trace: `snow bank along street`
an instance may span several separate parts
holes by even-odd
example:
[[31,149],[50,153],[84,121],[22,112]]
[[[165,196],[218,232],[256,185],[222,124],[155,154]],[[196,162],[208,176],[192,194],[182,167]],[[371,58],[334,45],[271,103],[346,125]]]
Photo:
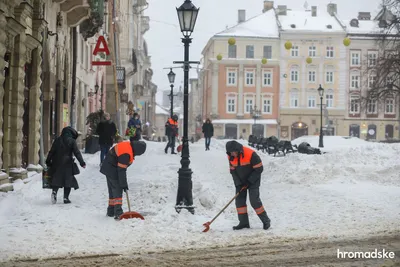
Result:
[[[163,153],[164,143],[147,142],[148,147],[145,155],[138,157],[128,171],[128,178],[132,209],[145,214],[145,220],[125,220],[117,222],[105,216],[108,200],[106,178],[98,172],[99,155],[84,155],[88,167],[77,176],[81,189],[71,192],[71,205],[58,204],[52,205],[50,201],[51,190],[41,189],[41,174],[30,174],[29,182],[15,183],[15,191],[0,194],[0,260],[31,258],[45,258],[69,256],[83,256],[93,254],[120,254],[190,248],[237,246],[248,244],[264,244],[289,241],[293,239],[329,241],[342,239],[363,238],[375,235],[394,235],[399,233],[400,209],[400,144],[386,144],[366,142],[356,138],[325,137],[325,151],[330,153],[322,155],[289,154],[285,157],[272,157],[260,152],[264,165],[261,187],[261,198],[271,220],[271,228],[266,231],[262,230],[262,225],[253,210],[249,209],[250,224],[252,228],[234,232],[231,227],[237,224],[237,214],[233,204],[212,224],[209,233],[202,233],[204,223],[210,220],[234,195],[234,188],[225,152],[225,140],[211,140],[211,151],[204,151],[204,140],[190,145],[195,211],[195,216],[183,210],[179,215],[174,210],[180,157]],[[318,137],[304,137],[292,142],[296,144],[305,141],[317,147]],[[364,247],[360,245],[353,251],[362,251]],[[124,210],[128,210],[124,198]],[[334,249],[331,256],[337,255]]]

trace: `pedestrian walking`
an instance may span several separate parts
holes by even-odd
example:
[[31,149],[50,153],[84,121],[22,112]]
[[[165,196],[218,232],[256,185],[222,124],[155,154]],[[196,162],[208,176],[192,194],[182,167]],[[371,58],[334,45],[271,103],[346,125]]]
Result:
[[212,137],[214,133],[214,129],[213,124],[212,124],[210,119],[207,119],[205,123],[204,123],[202,127],[202,131],[204,135],[205,141],[205,145],[206,151],[211,149],[208,147],[210,147],[211,137]]
[[51,201],[53,205],[57,202],[57,193],[60,188],[64,188],[64,204],[70,204],[69,196],[72,188],[76,190],[80,187],[74,175],[79,174],[79,169],[74,161],[73,154],[79,162],[81,167],[85,168],[86,164],[83,159],[82,155],[77,146],[76,140],[78,137],[78,132],[69,125],[62,130],[61,136],[57,137],[53,143],[46,159],[46,164],[49,168],[49,174],[52,178],[51,183],[52,188]]
[[107,216],[112,217],[117,220],[123,214],[122,205],[122,197],[123,191],[129,190],[127,178],[127,169],[133,162],[136,156],[142,155],[146,150],[146,143],[142,141],[124,141],[117,144],[109,150],[103,163],[99,171],[106,176],[109,196],[107,212]]
[[169,146],[171,149],[171,154],[178,154],[174,152],[175,146],[175,139],[178,135],[178,129],[179,131],[178,124],[178,117],[176,114],[169,118],[165,126],[166,128],[166,134],[168,138],[168,142],[164,150],[167,155],[168,151]]
[[138,113],[134,113],[131,119],[129,120],[128,125],[128,129],[127,131],[130,138],[130,141],[139,141],[141,138],[142,129],[142,125],[139,114]]
[[97,134],[99,135],[100,155],[100,167],[107,153],[110,149],[114,143],[114,139],[117,133],[117,129],[115,124],[110,118],[110,114],[105,112],[104,116],[105,120],[102,121],[98,124],[97,129]]
[[264,208],[259,196],[259,190],[261,179],[261,175],[263,171],[263,165],[261,160],[257,153],[249,147],[245,147],[236,141],[233,140],[226,143],[226,151],[229,161],[230,169],[236,189],[236,193],[240,192],[241,188],[245,187],[248,189],[241,191],[241,192],[236,199],[236,207],[238,215],[239,223],[238,225],[233,227],[233,230],[239,230],[245,228],[250,228],[249,219],[248,217],[246,200],[247,196],[247,190],[249,193],[249,197],[251,205],[262,222],[265,230],[270,229],[270,220]]

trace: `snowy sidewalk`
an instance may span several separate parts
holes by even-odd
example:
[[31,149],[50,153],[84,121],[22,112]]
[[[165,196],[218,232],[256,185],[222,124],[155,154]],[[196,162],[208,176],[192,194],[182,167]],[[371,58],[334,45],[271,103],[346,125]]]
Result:
[[[75,254],[80,255],[107,253],[128,253],[132,251],[141,251],[251,243],[272,240],[287,240],[293,238],[323,238],[365,236],[375,233],[399,230],[400,212],[400,144],[377,144],[356,140],[344,140],[332,137],[331,143],[325,138],[326,150],[331,153],[323,155],[306,155],[294,154],[279,158],[263,155],[264,169],[261,187],[261,198],[272,221],[272,229],[265,231],[249,204],[250,221],[252,229],[234,232],[231,227],[237,223],[237,215],[233,204],[213,223],[208,233],[202,233],[204,223],[210,220],[234,196],[234,189],[225,152],[225,141],[212,140],[211,151],[204,151],[203,140],[190,146],[194,201],[197,208],[195,216],[185,211],[178,215],[174,209],[176,199],[178,170],[180,166],[180,156],[163,154],[164,143],[148,142],[148,149],[145,155],[137,158],[128,171],[132,209],[147,214],[145,221],[125,220],[118,222],[105,216],[108,199],[105,177],[99,173],[99,155],[84,155],[88,167],[77,176],[81,189],[71,192],[71,205],[58,204],[50,205],[50,190],[41,189],[41,175],[32,176],[29,183],[16,183],[14,192],[0,194],[0,261],[18,257],[42,258]],[[123,209],[127,210],[125,198]],[[60,189],[59,200],[63,196]]]

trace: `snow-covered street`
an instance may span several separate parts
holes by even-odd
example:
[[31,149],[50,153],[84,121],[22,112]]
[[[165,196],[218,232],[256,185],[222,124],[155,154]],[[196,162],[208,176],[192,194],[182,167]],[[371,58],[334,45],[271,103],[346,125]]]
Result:
[[[41,174],[32,175],[27,183],[20,182],[15,185],[15,192],[0,193],[0,262],[17,258],[44,258],[108,253],[125,254],[141,251],[151,251],[222,246],[313,238],[328,240],[340,238],[364,237],[399,231],[400,211],[400,144],[369,143],[355,138],[325,137],[325,151],[330,152],[323,155],[290,154],[285,157],[274,157],[262,154],[264,169],[261,187],[261,198],[272,222],[271,230],[263,231],[261,223],[253,210],[249,209],[251,229],[233,231],[232,226],[238,223],[234,203],[213,223],[208,233],[202,233],[204,223],[211,220],[234,195],[234,188],[225,152],[225,140],[212,140],[211,151],[204,151],[203,141],[190,145],[194,203],[196,207],[194,215],[184,211],[177,215],[174,208],[177,189],[177,172],[180,166],[180,156],[163,154],[164,143],[149,142],[145,155],[138,158],[128,170],[128,177],[132,209],[145,214],[145,220],[125,220],[117,222],[105,216],[108,199],[106,180],[99,172],[99,155],[84,155],[88,167],[77,176],[81,189],[71,192],[71,205],[59,203],[55,205],[50,204],[50,190],[41,189]],[[319,137],[305,137],[293,142],[298,143],[304,140],[317,147]],[[123,210],[127,210],[125,198]],[[59,199],[63,196],[60,190]]]

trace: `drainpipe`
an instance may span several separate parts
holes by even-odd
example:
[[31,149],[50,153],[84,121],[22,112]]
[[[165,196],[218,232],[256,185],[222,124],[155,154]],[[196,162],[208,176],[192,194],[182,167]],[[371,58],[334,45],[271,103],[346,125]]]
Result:
[[72,88],[71,95],[70,116],[70,126],[76,129],[76,125],[75,118],[76,112],[74,106],[75,106],[76,94],[76,82],[77,62],[77,31],[76,27],[73,27],[72,30],[72,58]]
[[47,41],[47,36],[46,31],[43,31],[42,36],[43,36],[42,41],[42,59],[41,66],[42,70],[41,77],[42,82],[41,85],[41,94],[40,98],[41,102],[40,110],[41,114],[40,119],[40,137],[39,144],[40,148],[39,157],[39,163],[44,169],[45,163],[44,154],[44,144],[43,140],[44,136],[43,125],[43,113],[44,93],[43,78],[44,66],[46,58],[47,57],[43,57],[44,53],[47,53],[47,45],[46,47]]

